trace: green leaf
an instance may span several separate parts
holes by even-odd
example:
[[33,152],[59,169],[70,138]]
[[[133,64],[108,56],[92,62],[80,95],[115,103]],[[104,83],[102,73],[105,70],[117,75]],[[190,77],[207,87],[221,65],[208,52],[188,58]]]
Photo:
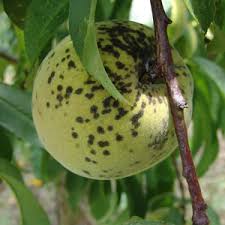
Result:
[[60,178],[62,174],[65,170],[63,166],[56,161],[47,151],[42,148],[39,148],[32,145],[31,146],[20,142],[16,145],[24,145],[22,146],[18,146],[14,147],[17,149],[17,155],[18,153],[18,149],[20,149],[20,153],[18,154],[22,153],[22,157],[25,157],[25,161],[29,161],[32,167],[32,170],[35,176],[36,177],[46,183],[51,181],[52,182],[57,182]]
[[178,0],[174,0],[170,3],[172,4],[171,13],[171,17],[172,23],[168,28],[168,33],[169,39],[172,44],[176,42],[182,35],[184,32],[187,25],[188,20],[187,19],[187,15],[186,11],[187,11],[186,7],[183,1]]
[[149,195],[151,198],[155,195],[159,195],[163,193],[165,193],[172,192],[175,180],[175,175],[173,167],[171,161],[172,163],[171,157],[169,157],[169,158],[163,161],[154,167],[145,172],[146,176],[146,182],[147,188]]
[[34,127],[32,119],[31,108],[31,94],[26,92],[4,84],[0,83],[0,125],[6,129],[13,133],[18,137],[22,138],[27,141],[28,141],[34,145],[40,147],[41,145]]
[[130,220],[123,224],[124,225],[174,225],[172,224],[167,222],[153,221],[147,221],[137,217],[134,217],[130,219]]
[[192,15],[194,14],[199,22],[204,32],[206,32],[211,23],[212,22],[214,21],[214,17],[216,10],[215,3],[216,5],[217,0],[206,0],[208,1],[202,0],[184,0],[186,4]]
[[[183,35],[177,40],[175,44],[175,48],[177,49],[183,58],[192,58],[195,53],[197,49],[200,49],[199,44],[199,42],[196,30],[193,27],[190,23],[189,23],[185,25]],[[172,34],[171,35],[172,37]]]
[[220,96],[219,98],[220,93],[218,88],[215,83],[208,79],[206,72],[200,69],[198,64],[192,65],[191,68],[195,83],[194,100],[194,126],[192,140],[192,149],[194,156],[199,150],[202,146],[201,153],[197,167],[197,172],[200,177],[207,171],[209,167],[215,160],[218,154],[219,148],[218,144],[217,131],[221,122],[219,121],[220,105]]
[[200,160],[197,165],[197,172],[198,176],[203,176],[208,170],[210,166],[216,159],[218,155],[219,147],[216,129],[210,129],[211,135],[207,135],[207,137],[205,137],[205,143],[202,154]]
[[138,180],[137,176],[132,176],[127,178],[126,177],[123,181],[125,182],[125,191],[127,195],[129,208],[130,210],[130,215],[135,215],[143,217],[145,215],[147,208],[147,202],[144,194],[143,191],[142,183]]
[[106,215],[108,218],[108,212],[110,211],[111,213],[111,204],[115,201],[113,201],[115,197],[114,193],[111,192],[111,186],[109,181],[93,181],[91,185],[89,194],[89,198],[91,211],[93,215],[98,221],[106,219],[105,218]]
[[1,127],[0,128],[0,158],[2,158],[6,159],[10,161],[12,159],[13,151],[13,147],[9,136],[5,130]]
[[224,104],[222,101],[220,104],[220,108],[218,120],[221,121],[219,125],[219,126],[221,129],[224,136],[225,136],[225,119],[224,121],[225,109]]
[[[203,142],[207,132],[206,128],[208,125],[208,121],[206,120],[210,119],[207,114],[209,112],[202,114],[205,109],[207,110],[207,106],[203,108],[198,103],[198,101],[194,100],[193,115],[193,122],[194,120],[193,127],[193,134],[191,140],[191,148],[193,155],[197,155],[196,154],[200,148],[204,143],[205,142]],[[204,122],[207,121],[206,123]]]
[[8,66],[8,62],[7,64],[6,60],[4,60],[0,59],[0,82],[2,82],[4,77],[3,74],[4,76],[4,72],[7,66]]
[[176,225],[180,225],[184,223],[183,218],[182,211],[178,208],[173,207],[171,208],[170,208],[167,215],[163,220],[174,224]]
[[41,179],[42,179],[46,182],[48,182],[58,178],[60,174],[65,171],[65,168],[50,155],[47,151],[43,151],[42,154],[40,169],[41,169]]
[[164,193],[157,195],[156,195],[149,199],[148,206],[148,210],[155,210],[159,208],[165,208],[163,207],[170,208],[174,205],[174,204],[176,200],[175,196],[174,196],[173,192],[167,192],[169,193]]
[[[33,173],[35,177],[41,180],[42,179],[41,174],[41,164],[43,152],[45,151],[44,149],[36,147],[32,145],[25,145],[25,147],[23,146],[16,147],[18,146],[13,147],[16,149],[17,149],[17,153],[18,155],[18,150],[19,148],[22,154],[24,158],[25,156],[26,158],[25,160],[29,162],[31,165]],[[18,143],[17,143],[16,145],[22,145]]]
[[195,16],[193,8],[191,2],[191,0],[184,0],[185,3],[187,8],[192,16],[193,16],[194,19],[197,20],[196,16]]
[[24,26],[25,19],[27,10],[28,7],[31,2],[31,0],[3,0],[3,5],[6,12],[9,17],[18,27],[23,28]]
[[23,91],[12,86],[7,85],[2,83],[0,83],[0,95],[1,99],[7,101],[8,98],[13,106],[14,105],[19,111],[20,111],[24,114],[31,119],[32,118],[31,103],[31,93],[24,91]]
[[112,13],[113,8],[115,3],[115,1],[107,0],[98,0],[97,3],[95,16],[95,20],[97,21],[101,21],[108,20],[110,17]]
[[223,69],[213,62],[207,59],[200,57],[196,57],[195,59],[194,57],[194,62],[199,66],[199,70],[203,71],[207,77],[211,82],[215,83],[216,87],[217,86],[225,100],[225,72]]
[[225,53],[225,45],[224,47],[225,39],[225,29],[224,31],[220,30],[218,26],[215,25],[210,27],[212,32],[213,32],[214,38],[211,40],[207,46],[207,51],[209,56],[214,57],[221,53],[221,54]]
[[153,221],[166,221],[176,225],[182,225],[184,224],[183,219],[182,212],[180,208],[177,208],[173,206],[171,207],[162,207],[157,209],[153,211],[151,211],[147,214],[146,219]]
[[220,114],[221,107],[221,103],[224,104],[225,104],[224,98],[222,97],[220,92],[217,86],[213,82],[209,81],[208,82],[208,91],[210,94],[210,98],[208,100],[209,109],[211,117],[217,129],[219,128],[221,122],[218,115]]
[[114,4],[114,6],[112,14],[110,19],[129,20],[127,19],[129,19],[129,15],[132,2],[132,0],[126,0],[120,1],[122,0],[116,0]]
[[68,193],[68,200],[72,209],[76,209],[81,199],[87,191],[88,183],[89,185],[89,180],[83,177],[77,175],[70,172],[68,172],[66,176],[66,182],[65,186]]
[[111,95],[115,98],[121,100],[119,101],[127,102],[125,98],[121,95],[112,82],[109,78],[105,70],[98,48],[96,39],[95,18],[95,13],[97,0],[81,0],[77,1],[73,0],[70,0],[69,26],[70,32],[75,49],[88,73],[96,78]]
[[26,50],[29,58],[32,64],[37,60],[39,55],[52,37],[55,33],[57,29],[66,19],[68,15],[68,0],[59,0],[61,1],[55,0],[33,0],[28,9],[27,14],[25,25],[25,40]]
[[23,179],[21,174],[19,170],[13,165],[9,162],[7,160],[3,159],[0,158],[0,177],[2,179],[1,177],[3,176],[2,174],[8,175],[12,177],[22,183],[23,183]]
[[222,225],[220,221],[219,215],[217,214],[215,210],[213,210],[213,208],[209,206],[207,210],[207,214],[209,218],[210,224],[211,225]]
[[225,0],[218,0],[215,5],[216,9],[215,18],[215,22],[221,29],[222,30],[225,32]]
[[146,219],[152,221],[163,221],[164,219],[168,214],[170,210],[170,208],[168,207],[161,207],[159,208],[155,209],[157,210],[149,210],[146,215],[145,218]]
[[2,179],[10,186],[14,193],[17,199],[20,208],[22,223],[22,225],[50,225],[50,223],[47,216],[31,192],[24,184],[22,180],[22,178],[18,170],[13,165],[2,159],[0,159],[0,178]]
[[114,213],[104,225],[120,225],[127,221],[129,218],[129,211],[127,207],[126,209],[121,212],[120,210],[119,213],[117,212]]

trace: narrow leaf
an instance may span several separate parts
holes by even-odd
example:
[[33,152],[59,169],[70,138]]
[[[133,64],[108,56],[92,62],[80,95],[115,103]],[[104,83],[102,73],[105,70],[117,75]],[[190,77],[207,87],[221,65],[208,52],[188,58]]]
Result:
[[105,185],[109,185],[111,184],[107,181],[96,181],[91,184],[91,186],[89,196],[90,206],[91,212],[96,219],[99,220],[103,218],[107,213],[110,208],[110,193],[107,192],[104,187],[105,183],[107,184]]
[[218,0],[215,4],[216,9],[215,18],[215,22],[221,29],[222,30],[225,32],[225,0]]
[[209,168],[212,164],[217,158],[219,149],[219,146],[216,134],[216,130],[212,130],[212,134],[207,140],[203,150],[202,156],[197,166],[197,172],[198,176],[202,176],[207,172]]
[[177,199],[176,198],[173,193],[174,192],[167,192],[166,194],[166,192],[158,195],[156,195],[154,196],[149,199],[148,206],[148,210],[154,211],[160,208],[172,208]]
[[206,32],[211,23],[212,22],[214,21],[214,17],[216,10],[215,3],[216,5],[217,0],[207,0],[209,1],[201,0],[184,0],[188,8],[192,14],[193,16],[193,13],[199,22],[204,32]]
[[32,119],[31,108],[31,94],[20,90],[10,86],[0,83],[0,125],[6,129],[13,133],[18,137],[22,138],[27,141],[28,141],[34,145],[40,147],[41,145],[36,132],[34,126]]
[[170,156],[169,158],[163,161],[154,167],[145,172],[146,176],[146,187],[148,191],[149,194],[148,194],[151,198],[156,195],[161,195],[159,194],[165,193],[172,192],[175,180],[175,174],[172,165],[172,161]]
[[68,172],[66,176],[66,187],[68,194],[68,200],[70,204],[70,206],[74,209],[76,209],[81,199],[87,190],[87,185],[89,182],[89,180],[83,177],[77,175],[70,172]]
[[41,179],[42,179],[46,182],[53,181],[57,179],[64,171],[65,173],[65,168],[57,161],[46,151],[43,151],[42,154],[40,161],[40,175]]
[[141,182],[137,179],[137,176],[132,176],[124,179],[125,185],[125,191],[127,195],[129,208],[130,208],[130,213],[131,215],[135,215],[143,217],[145,215],[147,208],[147,200],[144,195],[142,186]]
[[200,57],[196,57],[195,59],[194,57],[194,62],[198,65],[200,70],[204,72],[207,77],[210,81],[215,83],[219,89],[225,101],[225,71],[219,66],[213,62],[207,59]]
[[188,20],[187,19],[187,15],[186,11],[187,11],[186,7],[183,1],[177,0],[173,0],[171,4],[172,4],[171,12],[171,16],[172,24],[168,27],[168,31],[169,39],[171,43],[175,43],[182,35],[184,32],[187,25]]
[[110,17],[112,13],[112,12],[115,2],[110,0],[98,0],[97,2],[95,18],[96,21],[101,21],[108,20]]
[[120,1],[122,0],[116,0],[114,4],[114,7],[111,15],[111,19],[112,19],[128,20],[129,19],[129,15],[132,2],[132,0],[126,0]]
[[97,0],[81,0],[77,1],[73,0],[70,0],[69,26],[70,32],[74,46],[82,62],[88,73],[95,77],[103,86],[113,97],[122,101],[127,102],[125,98],[121,95],[109,78],[106,72],[98,49],[96,37],[95,18],[95,13]]
[[[12,177],[22,183],[23,183],[23,179],[21,174],[19,170],[9,162],[4,159],[0,159],[0,174],[4,174]],[[1,177],[3,175],[0,175],[0,176]]]
[[52,37],[55,33],[57,29],[66,19],[68,15],[68,0],[59,0],[61,1],[55,0],[33,0],[29,7],[27,12],[27,16],[25,24],[25,40],[26,50],[31,62],[33,64],[48,42]]
[[9,17],[18,27],[23,28],[24,26],[25,19],[27,10],[28,7],[31,2],[31,0],[3,0],[3,4],[5,11]]
[[207,120],[206,116],[207,116],[205,112],[202,116],[202,111],[204,111],[205,107],[203,108],[197,103],[199,102],[195,100],[194,102],[193,113],[193,122],[194,120],[193,127],[193,135],[191,139],[191,148],[193,155],[197,155],[196,154],[202,145],[203,147],[204,141],[204,137],[205,137],[207,132],[206,127],[208,124],[209,123],[204,123],[202,122]]
[[192,141],[192,150],[194,155],[198,152],[200,147],[202,151],[200,157],[197,167],[197,172],[200,177],[207,171],[210,166],[215,160],[218,154],[219,148],[218,144],[217,131],[219,127],[220,122],[219,120],[220,106],[217,101],[221,99],[219,90],[217,86],[211,79],[208,79],[206,72],[201,69],[198,64],[192,64],[191,69],[193,73],[194,77],[195,84],[194,99],[194,125]]
[[[203,124],[202,129],[197,131],[201,133],[194,133],[194,139],[192,140],[200,139],[203,149],[202,147],[202,152],[201,157],[197,165],[197,172],[198,176],[203,176],[205,173],[216,159],[218,155],[219,149],[218,141],[217,136],[217,128],[209,112],[209,108],[205,102],[204,96],[200,95],[200,92],[197,98],[196,96],[196,107],[199,107],[201,117],[199,121],[194,120],[194,126],[196,126],[195,122],[196,123],[198,122]],[[192,149],[196,152],[200,149]],[[194,129],[194,132],[196,132],[196,129]],[[193,142],[196,144],[197,141]],[[195,116],[194,119],[196,119]],[[203,135],[200,134],[202,133]],[[198,146],[193,146],[196,147]]]
[[[207,46],[207,49],[208,55],[213,56],[215,56],[219,54],[224,54],[225,52],[225,44],[224,46],[225,40],[225,28],[224,31],[220,30],[218,26],[215,25],[210,27],[212,32],[213,32],[214,36],[214,37],[209,43]],[[224,7],[224,13],[225,11],[225,5]]]
[[17,199],[20,209],[21,213],[22,225],[50,225],[50,223],[47,216],[44,211],[31,192],[24,184],[20,175],[19,171],[12,165],[6,161],[2,159],[0,159],[0,179],[2,179],[10,186],[14,193]]
[[13,148],[10,138],[7,133],[6,130],[1,127],[0,128],[0,158],[2,158],[6,159],[10,161],[12,159],[13,149]]
[[111,216],[110,220],[111,221],[106,224],[108,225],[121,225],[129,219],[129,212],[127,208],[121,212],[115,217],[115,213],[114,216]]

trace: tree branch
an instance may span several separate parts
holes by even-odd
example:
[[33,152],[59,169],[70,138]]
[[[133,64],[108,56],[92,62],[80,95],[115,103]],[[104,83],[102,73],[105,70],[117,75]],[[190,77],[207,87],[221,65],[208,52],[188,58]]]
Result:
[[188,142],[188,138],[186,126],[184,119],[184,115],[183,110],[187,105],[182,95],[177,82],[174,69],[172,56],[171,49],[168,39],[167,32],[167,26],[171,22],[166,15],[162,4],[161,0],[150,0],[151,4],[154,23],[155,30],[155,34],[157,46],[157,62],[159,70],[163,75],[167,88],[169,100],[170,107],[174,123],[175,130],[179,146],[183,169],[183,176],[185,177],[188,184],[188,188],[191,196],[193,213],[192,220],[194,225],[208,225],[209,223],[206,211],[207,206],[203,199],[201,191],[191,153]]
[[12,56],[7,54],[4,52],[0,51],[0,58],[2,58],[12,64],[17,64],[18,63],[18,59]]

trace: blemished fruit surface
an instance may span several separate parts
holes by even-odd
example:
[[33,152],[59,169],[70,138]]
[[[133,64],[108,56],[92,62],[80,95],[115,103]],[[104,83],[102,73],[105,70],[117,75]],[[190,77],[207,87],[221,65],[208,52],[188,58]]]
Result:
[[[73,47],[72,40],[68,36],[60,42],[46,57],[41,64],[34,83],[33,96],[33,118],[39,136],[45,148],[54,158],[71,171],[79,175],[95,179],[115,179],[129,176],[145,170],[160,162],[176,149],[177,143],[168,102],[166,87],[161,81],[154,78],[154,71],[156,62],[154,33],[151,29],[143,25],[132,22],[109,21],[96,24],[97,42],[105,68],[110,78],[119,91],[131,104],[122,103],[110,96],[100,83],[85,71]],[[172,50],[177,78],[181,89],[189,107],[184,110],[185,120],[188,125],[191,119],[192,107],[193,83],[191,74],[176,51]]]

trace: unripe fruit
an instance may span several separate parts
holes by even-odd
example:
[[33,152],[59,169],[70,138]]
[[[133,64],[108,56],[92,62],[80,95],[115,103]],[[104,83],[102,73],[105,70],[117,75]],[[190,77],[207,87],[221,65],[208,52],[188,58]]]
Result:
[[[74,50],[71,39],[67,37],[63,40],[49,53],[40,66],[34,85],[33,96],[33,118],[40,138],[45,147],[53,157],[70,170],[79,175],[95,179],[111,179],[124,177],[138,173],[158,163],[170,154],[178,146],[169,107],[166,88],[160,79],[153,78],[156,64],[155,56],[153,31],[145,26],[132,22],[118,22],[113,21],[97,23],[97,39],[100,52],[105,68],[110,78],[116,87],[132,105],[119,102],[109,95],[107,91],[91,76],[87,74]],[[184,112],[186,124],[190,123],[192,111],[192,104],[193,84],[191,75],[177,52],[173,49],[173,57],[179,86],[189,106]]]

